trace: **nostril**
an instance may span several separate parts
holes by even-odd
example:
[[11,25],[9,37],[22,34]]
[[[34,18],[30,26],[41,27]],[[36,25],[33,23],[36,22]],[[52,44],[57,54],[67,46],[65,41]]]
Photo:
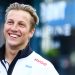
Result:
[[18,30],[17,27],[13,26],[14,27],[11,27],[12,32],[13,31],[17,31]]

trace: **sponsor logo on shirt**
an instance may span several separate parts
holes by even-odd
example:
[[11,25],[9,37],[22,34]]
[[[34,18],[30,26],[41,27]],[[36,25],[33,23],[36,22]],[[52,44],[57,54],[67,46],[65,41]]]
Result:
[[45,66],[48,64],[43,61],[36,58],[34,60],[39,63]]

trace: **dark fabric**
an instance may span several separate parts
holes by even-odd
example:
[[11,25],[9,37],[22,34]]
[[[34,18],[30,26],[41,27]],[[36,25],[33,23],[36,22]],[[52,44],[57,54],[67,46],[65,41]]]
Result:
[[17,55],[10,65],[8,70],[7,73],[9,75],[11,75],[15,65],[21,53],[21,51],[19,51]]
[[0,49],[0,60],[4,59],[5,57],[4,58],[5,52],[5,45],[3,45]]

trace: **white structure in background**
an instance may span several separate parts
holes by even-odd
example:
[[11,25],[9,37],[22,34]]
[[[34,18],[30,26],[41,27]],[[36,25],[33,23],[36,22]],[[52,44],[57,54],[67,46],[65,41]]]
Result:
[[[56,34],[58,31],[58,29],[55,33],[55,30],[53,30],[57,28],[59,29],[59,35],[61,33],[62,35],[62,29],[60,27],[56,27],[54,28],[54,27],[47,24],[47,22],[54,21],[52,20],[64,19],[65,18],[65,14],[66,2],[64,1],[59,1],[54,3],[53,0],[43,0],[45,1],[41,3],[40,6],[41,8],[40,13],[41,17],[41,21],[44,25],[42,28],[42,36],[41,34],[42,38],[41,47],[43,52],[47,53],[48,51],[53,49],[54,48],[59,47],[60,43],[59,45],[59,42],[57,42],[55,43],[52,38],[52,36]],[[60,33],[60,31],[61,31],[61,32]],[[68,32],[67,31],[67,33],[68,33]]]
[[60,45],[61,44],[57,41],[53,41],[53,36],[54,32],[55,32],[53,27],[48,25],[44,25],[42,29],[42,34],[41,35],[42,39],[41,44],[42,52],[45,53],[50,52],[48,51],[54,50],[54,49],[59,47]]
[[52,45],[53,41],[52,43],[52,37],[51,37],[53,32],[51,31],[53,31],[52,27],[51,29],[49,25],[44,25],[42,29],[42,36],[41,34],[42,38],[41,45],[42,51],[46,53],[52,48],[53,48],[53,43]]
[[57,25],[59,26],[53,27],[53,34],[55,35],[59,35],[70,36],[71,34],[71,25],[69,24],[64,24],[63,26]]
[[49,0],[48,2],[45,0],[47,2],[43,2],[40,4],[41,10],[40,9],[41,19],[43,23],[54,20],[60,19],[64,19],[65,17],[65,12],[64,14],[66,6],[66,2],[64,1],[60,1],[53,3],[54,2],[50,3],[49,4]]

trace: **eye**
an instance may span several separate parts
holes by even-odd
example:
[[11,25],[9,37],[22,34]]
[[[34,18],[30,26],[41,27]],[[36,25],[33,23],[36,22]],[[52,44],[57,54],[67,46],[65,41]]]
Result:
[[9,25],[12,25],[14,22],[10,20],[9,19],[6,23]]
[[19,26],[23,28],[27,26],[23,23],[19,23]]

